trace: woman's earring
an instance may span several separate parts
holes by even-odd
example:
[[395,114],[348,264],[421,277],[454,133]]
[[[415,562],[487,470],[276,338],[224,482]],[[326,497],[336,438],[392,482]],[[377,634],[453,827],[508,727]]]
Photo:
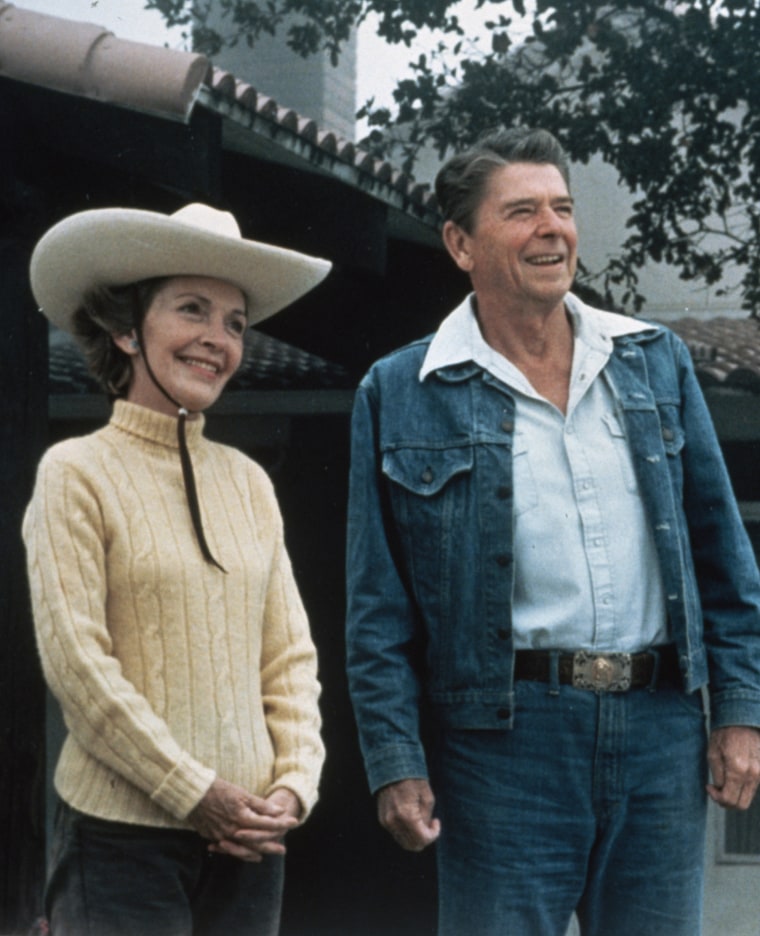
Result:
[[131,348],[134,350],[138,350],[139,348],[139,343],[137,339],[133,338],[130,343]]

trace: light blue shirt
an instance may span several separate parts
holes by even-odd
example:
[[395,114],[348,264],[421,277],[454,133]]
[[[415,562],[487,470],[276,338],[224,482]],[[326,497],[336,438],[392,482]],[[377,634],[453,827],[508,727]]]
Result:
[[515,583],[512,624],[515,650],[529,648],[633,652],[668,641],[663,585],[651,529],[639,492],[616,390],[604,370],[613,347],[611,338],[652,328],[625,316],[590,309],[568,294],[565,301],[575,334],[567,414],[538,394],[522,372],[486,343],[480,330],[470,297],[448,316],[434,338],[420,373],[420,379],[439,367],[472,361],[511,388],[516,402],[515,437],[513,454]]

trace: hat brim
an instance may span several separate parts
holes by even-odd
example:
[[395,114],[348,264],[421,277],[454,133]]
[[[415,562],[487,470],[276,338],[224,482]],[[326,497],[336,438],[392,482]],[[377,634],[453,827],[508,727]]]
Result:
[[125,285],[145,279],[168,276],[202,276],[220,279],[239,287],[247,298],[249,324],[260,322],[289,305],[323,280],[331,268],[329,261],[260,242],[229,236],[194,226],[154,212],[122,208],[90,210],[65,218],[46,233],[34,248],[30,268],[31,286],[36,302],[49,320],[66,331],[72,331],[73,316],[86,294],[96,287]]

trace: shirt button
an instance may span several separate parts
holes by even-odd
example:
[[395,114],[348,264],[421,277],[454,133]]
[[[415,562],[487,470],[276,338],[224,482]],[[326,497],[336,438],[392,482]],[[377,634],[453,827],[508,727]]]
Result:
[[434,477],[433,471],[429,467],[422,472],[421,478],[425,484],[429,484],[433,481]]

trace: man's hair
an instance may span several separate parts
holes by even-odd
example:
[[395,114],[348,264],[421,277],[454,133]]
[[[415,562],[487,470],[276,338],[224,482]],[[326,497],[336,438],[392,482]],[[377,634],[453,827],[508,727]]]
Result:
[[501,128],[484,134],[473,146],[449,159],[438,172],[435,182],[435,190],[440,210],[445,222],[451,220],[468,233],[472,233],[475,214],[484,196],[486,187],[493,173],[500,168],[515,163],[551,164],[558,169],[569,188],[569,170],[567,158],[558,140],[546,130],[538,129]]
[[84,353],[90,372],[110,397],[126,396],[132,374],[132,359],[115,344],[113,336],[126,335],[134,330],[139,331],[151,302],[162,285],[166,282],[166,278],[155,278],[120,287],[97,287],[86,294],[81,305],[74,314],[74,333]]

